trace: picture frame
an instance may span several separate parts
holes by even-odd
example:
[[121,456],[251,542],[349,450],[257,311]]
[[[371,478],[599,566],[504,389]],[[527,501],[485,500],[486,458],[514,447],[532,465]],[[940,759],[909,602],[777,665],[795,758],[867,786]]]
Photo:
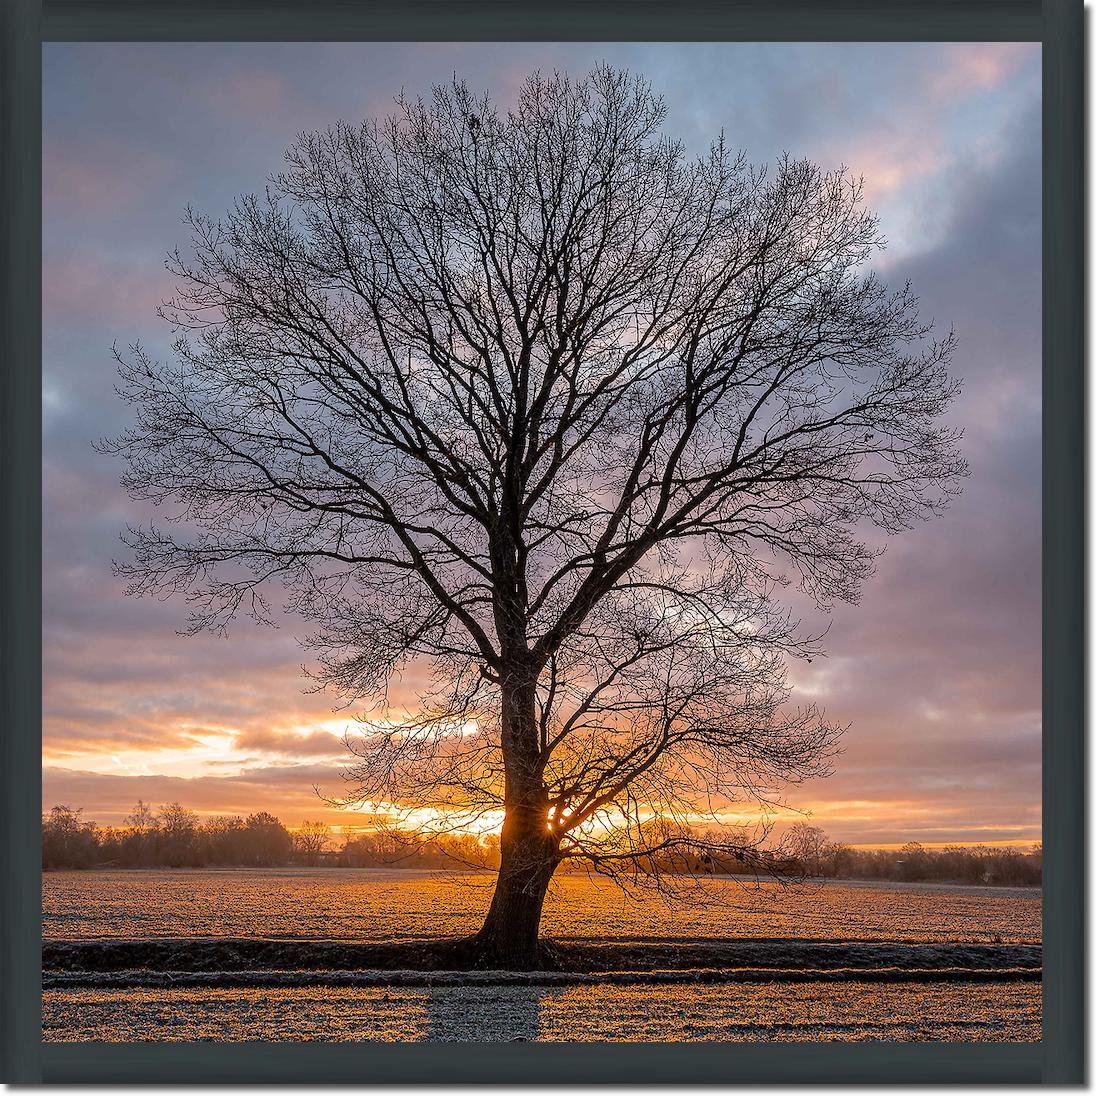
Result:
[[[514,0],[315,0],[7,0],[3,10],[2,107],[3,396],[0,426],[3,541],[2,751],[4,851],[2,867],[2,1003],[3,1079],[11,1083],[384,1083],[511,1084],[976,1083],[1078,1084],[1084,1080],[1084,509],[1082,5],[1079,0],[691,0],[673,5],[649,0]],[[41,1042],[40,897],[41,527],[41,46],[48,41],[608,40],[622,37],[632,40],[851,41],[1041,41],[1043,54],[1043,768],[1044,828],[1043,1041],[1038,1044],[627,1044],[524,1044],[482,1045],[276,1044],[239,1044],[51,1044]]]

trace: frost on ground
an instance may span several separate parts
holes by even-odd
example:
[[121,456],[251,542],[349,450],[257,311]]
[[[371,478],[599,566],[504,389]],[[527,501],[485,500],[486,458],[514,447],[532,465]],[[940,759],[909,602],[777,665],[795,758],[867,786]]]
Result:
[[300,1041],[717,1041],[721,1042],[938,1041],[980,1042],[1035,1041],[1041,1039],[1039,986],[1030,983],[932,984],[897,985],[880,983],[669,985],[646,982],[629,985],[515,986],[477,985],[418,987],[140,990],[86,989],[45,993],[43,1038],[48,1041],[114,1040]]
[[44,1038],[49,1041],[235,1040],[855,1041],[862,1040],[1023,1041],[1040,1039],[1040,892],[985,888],[823,884],[788,889],[714,880],[711,901],[677,905],[628,899],[614,888],[581,878],[564,877],[552,894],[543,929],[552,939],[543,970],[531,973],[461,970],[459,938],[478,928],[494,879],[475,874],[294,870],[279,871],[109,872],[53,873],[43,878]]
[[[490,900],[496,877],[485,873],[427,872],[368,869],[267,869],[259,870],[148,870],[45,873],[42,880],[43,936],[47,939],[72,939],[200,936],[373,941],[467,935],[478,929]],[[877,883],[821,882],[785,887],[777,883],[714,879],[688,901],[669,904],[650,894],[632,898],[608,881],[563,875],[555,882],[546,905],[542,933],[556,939],[652,939],[769,938],[915,941],[1038,942],[1041,937],[1041,891],[1034,889]]]

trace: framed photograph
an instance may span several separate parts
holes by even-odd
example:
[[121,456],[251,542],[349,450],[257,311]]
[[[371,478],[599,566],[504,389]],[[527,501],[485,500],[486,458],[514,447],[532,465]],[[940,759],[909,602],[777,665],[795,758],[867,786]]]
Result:
[[1082,5],[1076,0],[832,3],[337,3],[9,0],[3,15],[3,319],[4,1079],[14,1082],[520,1083],[1081,1082],[1083,1077]]

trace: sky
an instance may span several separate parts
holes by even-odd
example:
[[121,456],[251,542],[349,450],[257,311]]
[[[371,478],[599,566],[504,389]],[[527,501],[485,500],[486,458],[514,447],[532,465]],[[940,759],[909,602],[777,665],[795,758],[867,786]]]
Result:
[[43,803],[77,806],[99,824],[119,824],[138,798],[156,804],[178,800],[203,815],[271,810],[293,827],[306,818],[353,824],[316,794],[339,794],[349,716],[331,695],[309,693],[293,628],[270,630],[242,622],[227,637],[181,636],[186,607],[171,601],[128,600],[111,570],[123,526],[150,517],[118,488],[119,464],[91,446],[129,423],[129,413],[114,392],[111,347],[138,342],[165,354],[169,332],[155,308],[173,289],[163,256],[186,239],[181,218],[186,205],[216,216],[239,194],[260,191],[297,133],[388,113],[400,89],[417,95],[457,74],[505,103],[532,69],[585,72],[600,60],[644,74],[667,100],[665,131],[699,154],[720,131],[755,163],[771,163],[784,151],[859,174],[889,244],[873,265],[892,284],[911,279],[925,315],[960,338],[953,368],[965,388],[950,417],[965,430],[963,449],[973,473],[946,515],[892,540],[858,607],[838,607],[825,620],[827,657],[790,667],[795,699],[820,703],[848,729],[834,776],[790,790],[787,798],[834,838],[853,843],[1030,843],[1040,840],[1040,415],[1040,57],[1037,44],[512,44],[106,44],[44,46],[43,228],[44,646]]

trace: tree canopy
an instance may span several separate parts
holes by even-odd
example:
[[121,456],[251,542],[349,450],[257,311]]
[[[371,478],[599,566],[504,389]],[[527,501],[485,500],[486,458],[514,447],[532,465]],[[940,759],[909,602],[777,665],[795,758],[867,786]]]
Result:
[[[956,429],[940,419],[959,389],[947,370],[955,339],[934,339],[909,286],[887,288],[869,264],[884,242],[856,177],[787,156],[770,169],[752,166],[720,137],[698,158],[662,133],[665,106],[641,78],[602,66],[578,81],[562,74],[529,76],[507,110],[457,80],[426,99],[400,98],[391,117],[300,136],[264,193],[241,198],[220,220],[190,212],[192,247],[171,257],[179,294],[164,309],[178,333],[167,363],[135,347],[120,360],[124,396],[136,409],[136,426],[106,446],[125,456],[128,492],[160,507],[167,521],[128,532],[133,555],[120,565],[134,594],[184,593],[195,629],[222,629],[242,611],[268,622],[290,613],[308,620],[320,678],[351,702],[378,704],[358,736],[348,800],[432,809],[443,826],[502,809],[522,832],[520,861],[584,858],[603,871],[685,842],[685,819],[729,803],[765,801],[779,785],[828,772],[840,728],[811,706],[789,710],[785,659],[818,650],[781,603],[780,590],[795,583],[820,607],[857,600],[879,550],[873,528],[892,535],[943,508],[964,473]],[[394,714],[385,704],[391,682],[412,664],[432,669],[418,709]]]

